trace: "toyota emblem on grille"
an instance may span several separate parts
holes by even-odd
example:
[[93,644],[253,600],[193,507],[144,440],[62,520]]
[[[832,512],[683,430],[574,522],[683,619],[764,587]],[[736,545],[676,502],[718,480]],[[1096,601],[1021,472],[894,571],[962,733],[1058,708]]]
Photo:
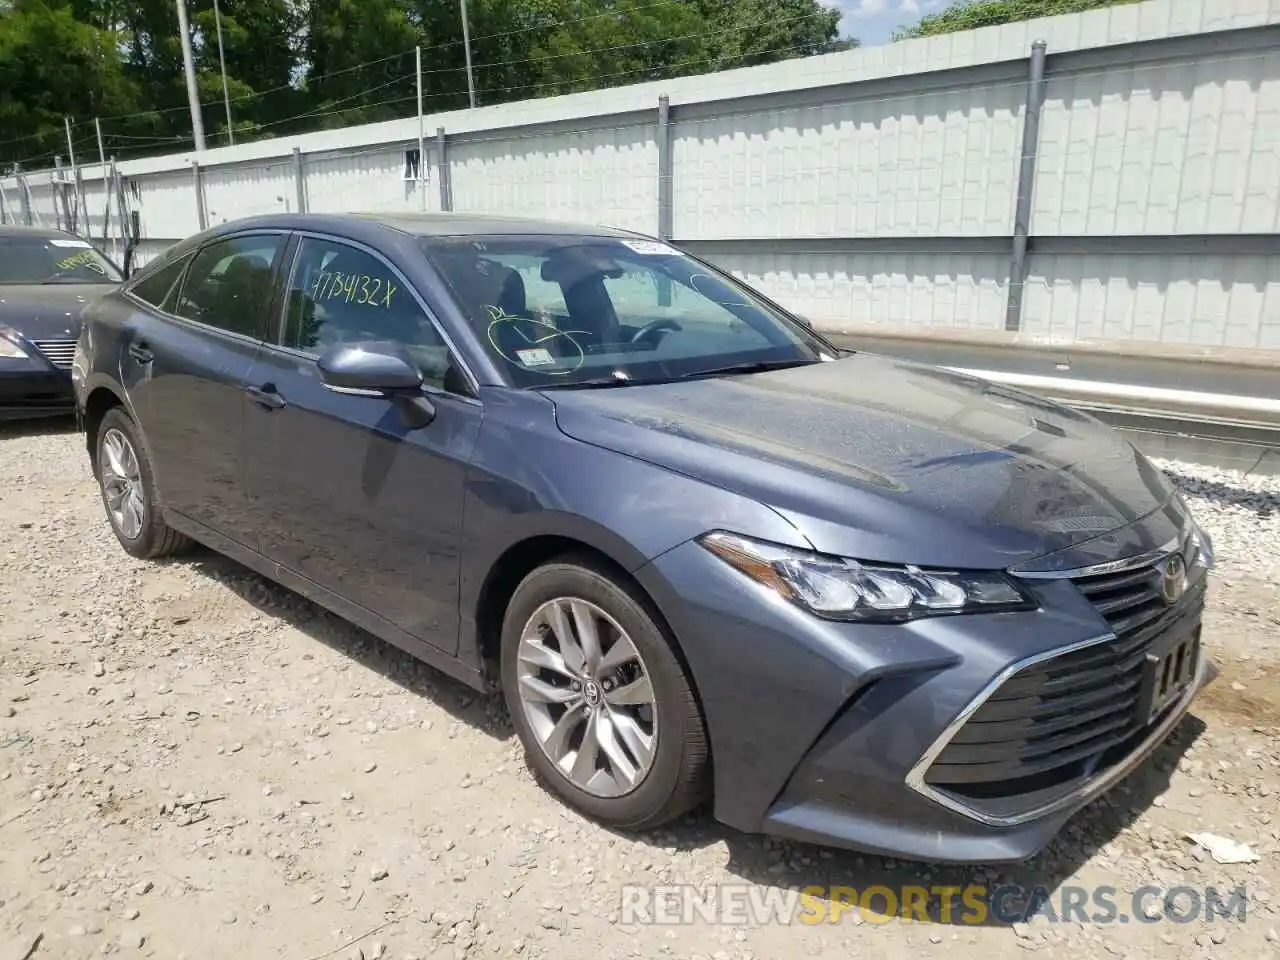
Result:
[[1165,560],[1160,569],[1161,577],[1161,592],[1165,603],[1171,606],[1177,603],[1185,591],[1186,585],[1186,569],[1184,561],[1180,554],[1174,554]]

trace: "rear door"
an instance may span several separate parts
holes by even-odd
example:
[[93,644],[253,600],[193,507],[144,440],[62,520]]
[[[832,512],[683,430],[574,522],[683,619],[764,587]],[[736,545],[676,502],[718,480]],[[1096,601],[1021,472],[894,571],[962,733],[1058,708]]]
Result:
[[[278,564],[378,616],[414,638],[451,653],[457,647],[459,552],[466,474],[481,422],[481,408],[456,358],[427,309],[402,274],[375,250],[341,239],[304,234],[297,247],[296,262],[285,293],[287,306],[278,345],[265,348],[250,373],[246,441],[252,511],[260,520],[261,552]],[[432,424],[408,430],[393,400],[332,391],[321,382],[316,360],[330,346],[358,341],[396,341],[417,359],[437,414]]]
[[244,455],[245,378],[263,345],[273,301],[278,291],[277,272],[285,259],[288,233],[280,231],[237,234],[212,241],[193,254],[178,287],[166,291],[160,307],[137,314],[122,355],[121,381],[130,387],[130,399],[143,431],[164,507],[255,550],[258,535],[246,513]]

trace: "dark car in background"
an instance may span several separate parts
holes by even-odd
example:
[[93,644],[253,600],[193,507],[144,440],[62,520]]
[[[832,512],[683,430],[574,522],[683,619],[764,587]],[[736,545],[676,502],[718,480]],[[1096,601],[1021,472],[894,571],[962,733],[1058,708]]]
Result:
[[86,240],[61,231],[42,228],[0,225],[0,420],[45,416],[69,416],[75,409],[70,373],[82,309],[95,297],[113,288],[123,279],[119,270]]
[[479,689],[499,684],[530,762],[549,789],[578,810],[616,828],[652,828],[713,797],[715,816],[736,828],[932,861],[1017,861],[1039,851],[1077,810],[1131,772],[1170,734],[1214,671],[1199,642],[1211,545],[1166,477],[1117,433],[1087,415],[967,376],[835,348],[796,317],[714,266],[650,238],[620,230],[454,215],[393,217],[286,215],[227,223],[180,243],[88,310],[76,362],[77,395],[91,465],[115,536],[135,558],[171,556],[195,540],[234,558]]

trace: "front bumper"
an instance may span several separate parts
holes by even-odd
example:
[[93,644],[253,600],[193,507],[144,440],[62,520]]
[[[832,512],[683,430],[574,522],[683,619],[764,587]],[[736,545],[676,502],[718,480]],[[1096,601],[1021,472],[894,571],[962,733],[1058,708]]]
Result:
[[[1095,758],[1082,758],[1070,777],[1051,783],[1017,779],[956,787],[929,783],[930,772],[953,740],[961,743],[949,754],[996,767],[1024,761],[1001,758],[1010,745],[985,746],[966,724],[1009,679],[1025,684],[1032,668],[1071,651],[1108,652],[1121,642],[1099,610],[1070,579],[1032,581],[1042,608],[1034,612],[946,617],[893,626],[838,624],[815,619],[739,574],[692,542],[663,555],[638,573],[662,607],[687,659],[703,706],[711,742],[716,818],[737,829],[915,860],[988,863],[1025,860],[1045,847],[1073,814],[1132,772],[1166,740],[1216,670],[1198,649],[1190,686],[1149,725],[1139,725]],[[1204,576],[1181,610],[1198,627]],[[1135,647],[1127,662],[1141,663],[1144,652]]]
[[71,416],[75,409],[75,397],[69,372],[56,368],[40,359],[16,359],[0,358],[0,421],[16,420],[52,416]]

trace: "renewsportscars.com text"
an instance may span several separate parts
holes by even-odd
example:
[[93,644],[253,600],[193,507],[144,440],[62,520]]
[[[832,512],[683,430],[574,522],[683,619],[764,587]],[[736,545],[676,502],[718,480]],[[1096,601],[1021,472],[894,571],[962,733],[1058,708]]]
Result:
[[689,885],[666,886],[627,886],[622,889],[619,920],[626,925],[681,925],[699,923],[760,926],[770,924],[834,924],[857,915],[864,922],[911,921],[933,923],[978,925],[1026,923],[1036,919],[1050,923],[1117,924],[1170,922],[1183,924],[1226,920],[1244,922],[1247,911],[1247,895],[1242,887],[1223,892],[1213,888],[1144,886],[1128,892],[1107,886],[1090,887],[1062,886],[1058,888],[1007,886],[870,886],[862,889],[846,886],[811,886],[796,890],[737,885],[702,888]]

